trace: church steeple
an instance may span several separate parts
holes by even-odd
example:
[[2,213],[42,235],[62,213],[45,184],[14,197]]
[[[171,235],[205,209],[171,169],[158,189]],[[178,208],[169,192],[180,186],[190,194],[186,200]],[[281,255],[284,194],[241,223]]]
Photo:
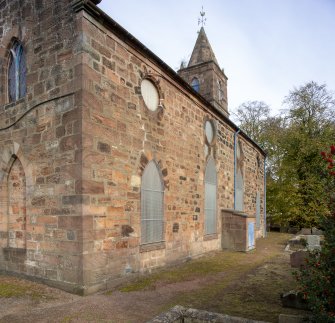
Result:
[[181,67],[178,73],[184,80],[192,86],[194,90],[198,92],[214,106],[220,110],[226,115],[228,116],[227,97],[227,78],[223,71],[220,68],[217,60],[208,39],[203,26],[202,26],[200,30],[190,59],[187,67]]
[[215,55],[208,40],[207,36],[205,32],[204,27],[201,27],[199,34],[190,59],[188,66],[189,67],[202,63],[207,62],[213,61],[214,62],[218,65]]

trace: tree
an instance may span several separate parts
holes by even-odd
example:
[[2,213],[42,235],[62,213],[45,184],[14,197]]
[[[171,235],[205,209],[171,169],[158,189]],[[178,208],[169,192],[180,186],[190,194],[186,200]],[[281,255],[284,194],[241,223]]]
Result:
[[284,101],[289,108],[288,113],[285,117],[286,123],[279,141],[279,146],[281,150],[281,159],[271,187],[268,191],[270,203],[269,207],[275,216],[282,224],[286,223],[301,226],[314,226],[319,224],[320,216],[329,212],[325,191],[326,179],[322,177],[323,169],[322,162],[319,157],[319,152],[329,146],[335,136],[334,115],[335,101],[325,85],[319,85],[314,82],[310,82],[290,92]]
[[321,216],[329,212],[325,190],[326,180],[323,175],[323,166],[318,153],[331,144],[335,135],[335,101],[332,95],[327,89],[326,85],[319,85],[314,82],[310,82],[300,87],[293,89],[286,98],[284,102],[288,108],[285,114],[278,117],[271,117],[269,107],[264,102],[258,101],[246,102],[239,106],[236,115],[240,128],[262,147],[267,153],[267,166],[266,170],[267,182],[267,213],[277,222],[283,225],[293,225],[301,227],[307,227],[318,226]]
[[261,101],[249,101],[240,105],[236,113],[236,117],[239,127],[257,143],[260,145],[267,154],[266,168],[267,184],[267,204],[268,214],[275,215],[286,213],[286,209],[288,205],[283,196],[278,199],[284,190],[280,178],[278,178],[278,173],[284,153],[285,153],[281,147],[282,138],[286,120],[279,116],[274,117],[270,116],[270,109],[268,105]]
[[251,138],[258,143],[263,143],[263,132],[264,120],[268,119],[270,114],[270,110],[269,106],[265,103],[261,101],[248,101],[241,104],[238,108],[236,113],[236,117],[240,128]]

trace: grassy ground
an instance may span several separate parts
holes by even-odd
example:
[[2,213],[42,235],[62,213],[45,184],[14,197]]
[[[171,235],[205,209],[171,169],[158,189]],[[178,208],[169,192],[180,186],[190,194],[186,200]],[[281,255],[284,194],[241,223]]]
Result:
[[[280,294],[296,288],[296,283],[292,275],[292,270],[289,265],[289,255],[284,250],[286,243],[291,236],[287,234],[272,233],[266,238],[257,240],[256,250],[246,253],[242,253],[223,251],[214,252],[198,259],[192,260],[180,265],[157,271],[149,275],[144,275],[121,286],[105,293],[83,297],[75,296],[35,283],[0,274],[0,322],[137,322],[144,322],[178,304],[183,306],[271,322],[277,322],[279,313],[294,314],[306,314],[302,311],[281,308]],[[38,304],[30,301],[36,297]],[[1,312],[8,313],[2,317]]]
[[292,270],[289,264],[289,255],[283,253],[283,249],[291,235],[274,233],[270,233],[267,238],[258,240],[257,250],[246,253],[226,252],[216,252],[204,257],[167,270],[163,270],[148,276],[143,277],[120,287],[119,290],[126,292],[155,289],[168,284],[176,284],[187,281],[194,281],[201,280],[199,288],[177,293],[162,308],[162,312],[177,304],[194,308],[272,322],[277,322],[279,313],[292,314],[307,314],[303,311],[281,308],[280,294],[296,288],[296,283],[292,275]]
[[20,298],[29,297],[35,299],[47,299],[53,298],[47,291],[38,284],[22,279],[11,277],[4,275],[0,275],[0,298]]

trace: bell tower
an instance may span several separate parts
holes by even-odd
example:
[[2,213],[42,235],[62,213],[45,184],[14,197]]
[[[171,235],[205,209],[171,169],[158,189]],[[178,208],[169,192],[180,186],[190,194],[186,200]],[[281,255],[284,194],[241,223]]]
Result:
[[189,62],[186,68],[182,65],[178,73],[194,90],[200,94],[215,107],[223,112],[227,116],[229,116],[228,110],[227,91],[227,78],[223,70],[221,70],[210,44],[204,29],[204,16],[205,14],[202,10],[201,14],[202,18],[198,20],[203,24],[200,30]]

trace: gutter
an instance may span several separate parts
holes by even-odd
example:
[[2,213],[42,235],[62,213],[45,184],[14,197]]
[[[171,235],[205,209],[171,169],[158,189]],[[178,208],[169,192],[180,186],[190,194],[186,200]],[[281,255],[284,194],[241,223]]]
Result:
[[264,207],[263,205],[264,213],[264,237],[268,236],[267,235],[267,226],[266,209],[266,157],[265,155],[264,164]]
[[241,129],[238,128],[236,132],[235,130],[234,137],[234,209],[236,212],[236,184],[237,166],[237,139],[239,132],[240,134]]

